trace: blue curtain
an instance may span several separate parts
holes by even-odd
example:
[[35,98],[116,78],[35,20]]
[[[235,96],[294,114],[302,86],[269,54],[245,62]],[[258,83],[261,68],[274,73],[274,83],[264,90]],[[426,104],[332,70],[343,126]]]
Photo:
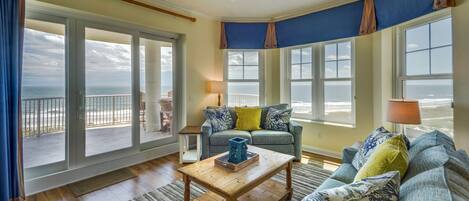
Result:
[[268,23],[235,23],[225,22],[225,30],[228,48],[229,49],[264,49],[264,44],[266,37]]
[[0,200],[4,201],[11,200],[17,200],[24,196],[22,161],[21,120],[21,103],[21,72],[24,19],[24,0],[0,0],[0,96]]
[[434,11],[433,6],[434,0],[374,0],[375,4],[377,23],[377,30],[381,30],[410,20],[430,13]]
[[278,47],[284,47],[305,44],[356,36],[359,34],[360,27],[363,10],[363,1],[359,1],[337,7],[305,15],[298,17],[277,22],[276,26]]

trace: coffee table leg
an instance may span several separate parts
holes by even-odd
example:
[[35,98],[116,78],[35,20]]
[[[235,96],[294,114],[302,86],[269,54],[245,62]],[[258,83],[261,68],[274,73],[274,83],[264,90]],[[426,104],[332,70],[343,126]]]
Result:
[[184,191],[184,201],[190,201],[190,184],[191,180],[190,180],[189,176],[185,175],[183,175],[183,180],[185,184]]
[[289,192],[288,197],[287,195],[287,200],[291,200],[293,191],[292,188],[292,177],[291,179],[292,173],[292,162],[290,162],[287,164],[286,171],[286,187]]

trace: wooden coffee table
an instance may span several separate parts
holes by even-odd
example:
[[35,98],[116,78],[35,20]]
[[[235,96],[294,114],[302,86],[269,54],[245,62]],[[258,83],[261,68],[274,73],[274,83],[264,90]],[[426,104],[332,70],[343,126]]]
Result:
[[[237,172],[233,172],[227,169],[221,167],[215,166],[214,161],[217,157],[221,156],[226,153],[221,154],[193,164],[180,168],[178,171],[182,173],[185,184],[184,201],[190,201],[190,182],[193,181],[206,188],[209,191],[194,200],[201,201],[212,201],[223,200],[232,201],[236,200],[249,201],[258,201],[287,200],[291,199],[292,193],[291,169],[292,169],[293,156],[280,153],[252,146],[248,146],[248,150],[260,154],[259,161]],[[286,170],[286,184],[270,179],[282,170]]]

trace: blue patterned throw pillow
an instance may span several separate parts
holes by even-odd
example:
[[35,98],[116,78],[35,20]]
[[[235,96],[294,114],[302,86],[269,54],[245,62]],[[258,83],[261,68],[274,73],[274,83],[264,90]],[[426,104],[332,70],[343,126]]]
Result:
[[399,201],[400,179],[400,175],[398,171],[393,171],[380,175],[366,178],[360,181],[334,188],[312,193],[304,198],[303,201],[348,201],[352,200],[369,201]]
[[383,127],[380,127],[375,130],[366,138],[365,142],[361,145],[352,162],[352,165],[358,170],[363,166],[369,157],[374,151],[378,145],[382,144],[385,141],[393,136],[394,135]]
[[210,122],[212,126],[213,132],[217,132],[225,130],[232,129],[233,127],[233,118],[232,118],[228,108],[225,106],[218,108],[213,108],[204,110],[204,115],[206,119]]
[[290,119],[291,117],[292,109],[280,110],[273,108],[269,108],[266,118],[265,123],[265,129],[269,130],[282,131],[287,131],[288,133]]

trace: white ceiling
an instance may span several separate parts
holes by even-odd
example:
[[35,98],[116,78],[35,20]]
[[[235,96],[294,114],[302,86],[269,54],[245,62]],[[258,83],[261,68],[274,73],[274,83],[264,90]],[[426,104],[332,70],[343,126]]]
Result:
[[227,19],[271,19],[283,17],[313,10],[352,1],[353,0],[146,0],[146,2],[188,12],[194,14],[200,14],[212,17],[226,20]]

